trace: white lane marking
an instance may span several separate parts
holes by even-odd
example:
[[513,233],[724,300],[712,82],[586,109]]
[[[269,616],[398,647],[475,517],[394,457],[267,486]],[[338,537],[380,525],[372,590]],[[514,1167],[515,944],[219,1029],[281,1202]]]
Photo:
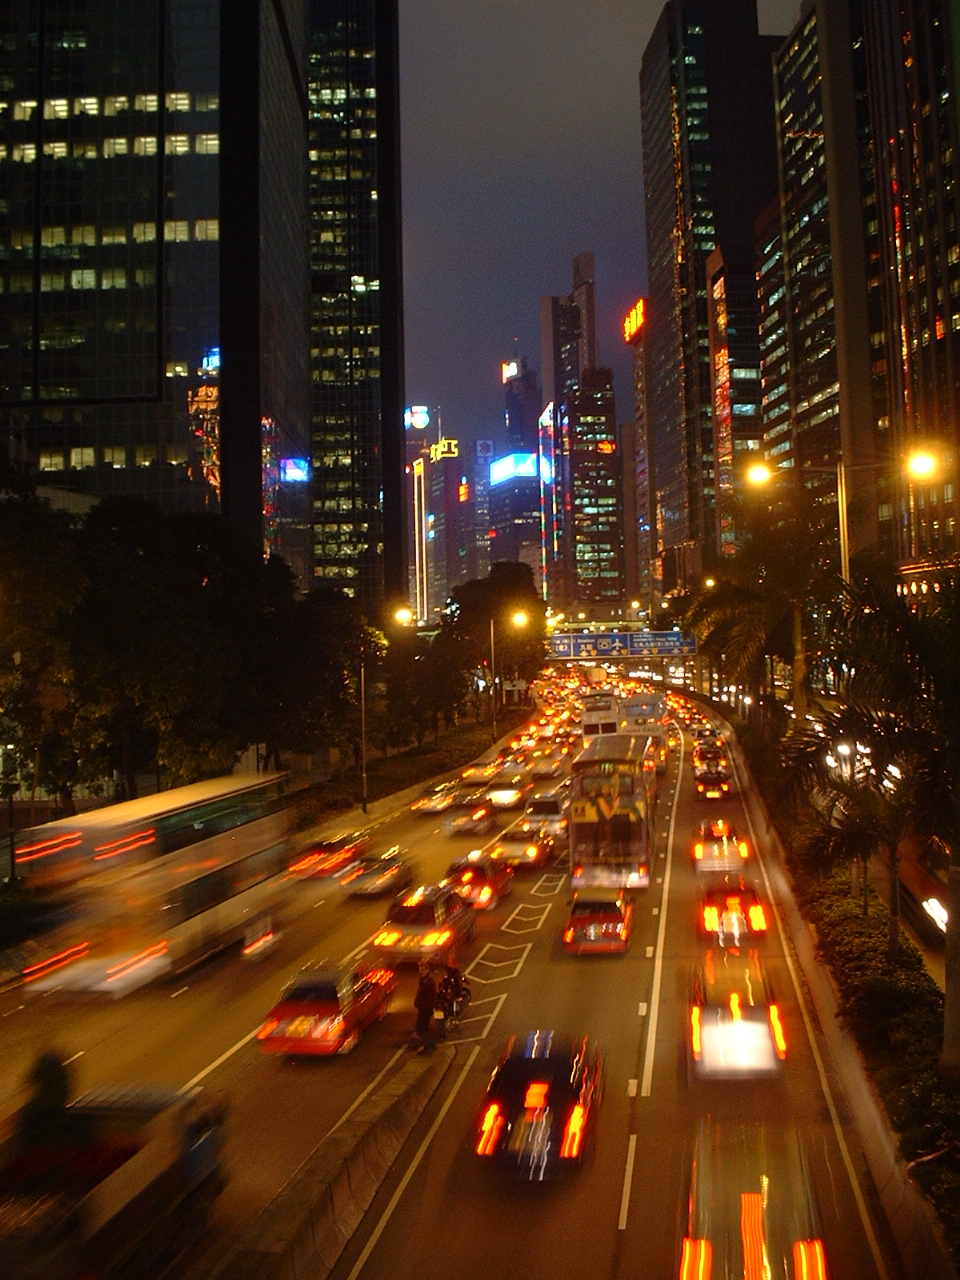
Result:
[[648,1007],[647,1002],[640,1002],[638,1009],[638,1016],[643,1017],[647,1016],[648,1011]]
[[8,1011],[2,1015],[3,1019],[25,1008],[25,1004],[22,1004],[14,1009]]
[[522,934],[535,931],[539,931],[542,927],[551,908],[552,904],[548,903],[541,906],[520,903],[501,926],[501,931],[516,934]]
[[313,910],[323,905],[326,899],[322,898],[313,904]]
[[660,911],[659,905],[652,908],[652,913],[654,916],[659,915]]
[[473,1065],[480,1050],[478,1045],[472,1051],[458,1078],[444,1102],[423,1141],[349,1275],[348,1280],[357,1280],[411,1180]]
[[343,965],[349,964],[351,960],[358,957],[365,951],[377,933],[373,933],[355,948],[344,956],[340,962]]
[[[768,897],[775,908],[774,913],[783,953],[791,978],[834,1131],[875,1266],[882,1280],[890,1279],[873,1229],[840,1122],[835,1102],[828,1081],[794,963],[788,947],[780,912],[776,907],[772,886],[762,857],[749,806],[744,802],[743,807]],[[738,788],[743,789],[738,777]],[[735,759],[734,768],[739,773]]]
[[641,1090],[641,1097],[649,1097],[651,1092],[659,1009],[660,1004],[666,929],[672,866],[673,845],[684,754],[683,743],[680,745],[677,775],[671,813],[667,846],[667,856],[656,947],[656,956],[651,993],[651,1008],[647,1032]]
[[[554,896],[559,893],[566,879],[566,873],[544,873],[531,890],[531,896]],[[551,888],[551,882],[555,882]]]
[[656,883],[658,884],[662,884],[663,882],[663,877],[661,876],[656,878]]
[[472,1022],[485,1020],[485,1024],[481,1033],[476,1036],[458,1038],[458,1043],[473,1043],[484,1040],[489,1033],[509,993],[502,993],[498,996],[485,998],[473,1003],[472,1007],[476,1008],[477,1006],[494,1002],[495,1006],[492,1013],[472,1016],[460,1020],[460,1027]]
[[648,945],[645,950],[646,958],[652,958],[654,954],[654,948],[652,945]]
[[181,994],[182,994],[189,989],[189,984],[182,987],[175,992],[171,994],[170,998],[172,999],[176,998]]
[[64,1061],[63,1065],[65,1066],[69,1065],[84,1055],[85,1051],[81,1050],[73,1055],[71,1057]]
[[253,1039],[259,1030],[259,1025],[241,1039],[212,1063],[198,1073],[177,1091],[180,1095],[188,1092]]
[[626,1229],[637,1139],[637,1134],[631,1134],[629,1139],[624,1177],[621,1197],[618,1228],[621,1232]]
[[635,1078],[628,1079],[628,1087],[627,1091],[628,1097],[635,1097],[637,1093],[638,1080]]
[[407,1051],[406,1045],[395,1052],[388,1062],[361,1093],[328,1132],[326,1138],[340,1128],[369,1095],[387,1073]]
[[[532,950],[533,944],[520,944],[511,947],[488,943],[463,973],[473,980],[485,985],[514,978],[518,976],[526,959]],[[475,968],[481,964],[492,970],[509,968],[510,972],[503,973],[489,978],[480,977]],[[519,958],[509,958],[499,961],[485,958],[494,951],[509,953],[520,953]]]

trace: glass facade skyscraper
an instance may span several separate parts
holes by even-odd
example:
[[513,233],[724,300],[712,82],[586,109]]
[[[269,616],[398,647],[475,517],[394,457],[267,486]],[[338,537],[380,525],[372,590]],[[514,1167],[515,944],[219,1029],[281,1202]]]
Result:
[[313,478],[314,576],[348,591],[366,605],[407,597],[403,421],[404,404],[399,142],[398,43],[397,0],[309,0],[310,185],[310,255],[312,282]]
[[[283,461],[306,458],[306,252],[290,212],[304,187],[303,112],[286,48],[303,51],[303,25],[296,3],[230,6],[227,20],[243,27],[243,42],[232,41],[212,0],[108,0],[88,6],[37,0],[3,7],[0,21],[0,417],[15,456],[38,471],[43,483],[89,495],[134,494],[156,501],[165,511],[231,508],[239,526],[296,564],[305,531],[305,485]],[[227,168],[223,97],[238,77],[232,54],[241,42],[261,92],[243,91],[255,104],[255,141],[285,129],[270,158],[270,184],[255,220],[272,257],[268,270],[261,261],[260,240],[240,246],[226,242],[221,191],[258,190],[249,162],[261,149],[243,142],[240,168]],[[221,264],[245,289],[245,305],[257,324],[255,401],[224,411],[225,385],[241,367],[249,380],[249,350],[239,358],[233,335],[221,332]],[[260,298],[260,281],[265,275],[282,298]],[[232,459],[247,459],[224,475],[224,443]]]

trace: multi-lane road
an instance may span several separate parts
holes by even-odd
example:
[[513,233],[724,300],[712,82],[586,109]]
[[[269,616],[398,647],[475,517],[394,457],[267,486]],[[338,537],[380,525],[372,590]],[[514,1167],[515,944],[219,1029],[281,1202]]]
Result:
[[[764,944],[790,1048],[782,1082],[690,1089],[684,1051],[691,969],[702,947],[696,931],[698,888],[689,853],[693,829],[708,807],[694,797],[688,751],[677,750],[660,785],[652,886],[637,896],[630,950],[626,957],[569,957],[559,944],[569,896],[564,867],[517,877],[513,895],[478,921],[477,939],[460,961],[473,981],[474,1003],[460,1031],[458,1057],[337,1267],[336,1280],[527,1277],[589,1275],[596,1277],[677,1277],[686,1219],[691,1162],[698,1125],[707,1116],[729,1130],[748,1120],[775,1132],[796,1125],[803,1137],[833,1280],[880,1280],[898,1275],[862,1161],[845,1123],[841,1092],[809,1015],[781,935],[774,929]],[[384,903],[344,900],[330,881],[299,884],[301,912],[288,925],[276,950],[256,966],[228,954],[173,984],[142,991],[110,1004],[68,1004],[51,995],[34,1002],[16,990],[0,996],[0,1111],[12,1108],[33,1055],[53,1046],[72,1066],[79,1089],[141,1080],[179,1089],[197,1086],[228,1099],[228,1186],[217,1206],[205,1246],[180,1267],[200,1280],[229,1241],[273,1198],[325,1134],[408,1055],[415,975],[402,973],[392,1013],[343,1058],[293,1064],[261,1054],[254,1035],[284,981],[309,959],[362,957],[383,916]],[[491,1070],[507,1036],[540,1027],[589,1034],[603,1044],[608,1080],[594,1152],[576,1176],[557,1185],[520,1185],[480,1166],[472,1151],[474,1118]],[[407,846],[424,880],[436,879],[471,843],[443,838],[438,820],[405,812],[376,828],[377,844]],[[708,808],[750,830],[739,790],[728,800]],[[764,884],[763,847],[751,873]]]

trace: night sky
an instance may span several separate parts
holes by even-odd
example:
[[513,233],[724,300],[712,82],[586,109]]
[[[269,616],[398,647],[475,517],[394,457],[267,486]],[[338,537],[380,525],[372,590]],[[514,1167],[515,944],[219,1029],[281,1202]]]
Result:
[[[618,420],[632,417],[629,358],[621,337],[622,316],[645,286],[638,78],[642,53],[663,6],[662,0],[400,0],[407,403],[441,405],[444,434],[469,439],[503,437],[503,395],[499,377],[500,361],[520,353],[540,372],[539,297],[571,292],[573,257],[586,249],[595,253],[600,358],[615,368]],[[799,0],[758,0],[761,32],[787,34],[799,15]]]

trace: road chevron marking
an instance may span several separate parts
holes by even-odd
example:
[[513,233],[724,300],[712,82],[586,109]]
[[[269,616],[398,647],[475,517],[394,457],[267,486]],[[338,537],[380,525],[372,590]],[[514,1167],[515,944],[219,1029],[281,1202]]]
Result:
[[[495,982],[509,980],[518,976],[526,959],[532,950],[533,943],[521,944],[511,947],[492,943],[488,943],[463,973],[472,980],[485,985]],[[476,967],[482,964],[489,969],[511,969],[509,972],[486,978],[479,976]],[[509,958],[502,960],[487,959],[487,953],[493,951],[520,953],[519,958]]]
[[543,905],[523,904],[518,905],[508,918],[501,926],[501,932],[519,934],[537,931],[542,927],[553,904],[547,903]]

